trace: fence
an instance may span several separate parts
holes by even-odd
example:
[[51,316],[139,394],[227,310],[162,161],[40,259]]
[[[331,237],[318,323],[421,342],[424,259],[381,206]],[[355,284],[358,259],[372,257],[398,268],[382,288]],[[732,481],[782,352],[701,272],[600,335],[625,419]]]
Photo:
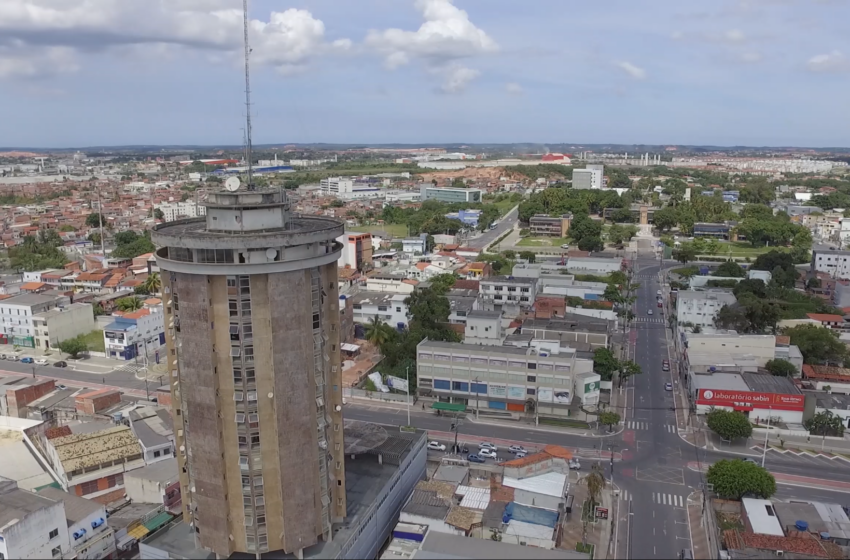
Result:
[[[363,398],[390,402],[405,403],[408,401],[408,395],[395,393],[383,393],[379,391],[369,391],[353,388],[343,388],[343,398]],[[412,394],[409,398],[411,403],[415,402]]]

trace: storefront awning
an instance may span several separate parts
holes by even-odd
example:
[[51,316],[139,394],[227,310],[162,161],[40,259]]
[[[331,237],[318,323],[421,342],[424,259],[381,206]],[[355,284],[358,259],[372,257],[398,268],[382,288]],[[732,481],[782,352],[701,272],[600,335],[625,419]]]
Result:
[[450,403],[436,402],[431,405],[431,409],[452,412],[463,412],[467,409],[465,404],[456,404]]

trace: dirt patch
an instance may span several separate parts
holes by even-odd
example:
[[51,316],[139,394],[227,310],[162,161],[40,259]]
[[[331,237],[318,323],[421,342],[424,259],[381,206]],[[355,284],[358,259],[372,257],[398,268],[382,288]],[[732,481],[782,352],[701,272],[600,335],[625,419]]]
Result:
[[360,346],[360,352],[358,356],[352,359],[350,358],[345,360],[343,365],[342,378],[343,387],[353,387],[359,384],[365,377],[380,361],[383,357],[377,348],[367,341],[363,340],[355,340],[354,343]]

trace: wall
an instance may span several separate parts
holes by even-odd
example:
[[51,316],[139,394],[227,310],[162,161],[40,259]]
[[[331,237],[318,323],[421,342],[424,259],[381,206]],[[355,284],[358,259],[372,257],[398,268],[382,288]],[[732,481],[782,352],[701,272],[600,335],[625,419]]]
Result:
[[[17,523],[3,530],[7,554],[7,558],[33,559],[48,558],[54,557],[52,550],[56,547],[60,547],[65,554],[70,548],[70,542],[63,502],[56,502],[51,506],[35,511]],[[58,529],[58,536],[50,539],[49,534],[52,529]]]
[[135,502],[158,504],[163,504],[164,490],[160,482],[133,476],[125,476],[125,489],[128,498]]
[[514,489],[514,501],[520,504],[554,511],[558,511],[559,505],[564,500],[560,497],[549,496],[525,490]]
[[399,516],[399,522],[403,522],[416,524],[427,525],[429,530],[440,533],[453,535],[464,536],[466,535],[464,531],[446,523],[444,520],[440,520],[419,515],[412,514],[402,511]]
[[49,347],[53,348],[57,347],[59,343],[82,334],[86,334],[92,331],[96,328],[92,305],[88,304],[75,304],[65,308],[62,312],[48,317],[46,323],[47,329],[37,329],[41,331],[47,330],[47,337],[41,337],[42,343],[49,342]]
[[[72,546],[77,550],[77,559],[101,559],[115,549],[114,531],[108,525],[106,521],[106,508],[104,506],[68,528]],[[86,534],[78,540],[74,540],[73,534],[80,529],[86,529]],[[101,518],[105,521],[100,527],[93,529],[91,523]]]

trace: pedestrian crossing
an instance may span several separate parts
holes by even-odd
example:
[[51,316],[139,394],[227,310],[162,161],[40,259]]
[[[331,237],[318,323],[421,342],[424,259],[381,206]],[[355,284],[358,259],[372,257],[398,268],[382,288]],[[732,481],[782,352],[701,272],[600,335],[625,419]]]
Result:
[[633,319],[633,322],[638,323],[656,323],[663,324],[664,322],[663,317],[649,316],[638,316]]
[[680,495],[669,494],[663,493],[657,493],[653,492],[653,503],[661,505],[669,505],[669,506],[682,508],[685,507],[685,498]]
[[133,363],[125,364],[115,368],[112,372],[121,372],[132,373],[134,374],[144,369],[144,365]]
[[[624,424],[626,429],[635,430],[649,430],[650,426],[649,422],[632,420],[628,420],[624,422]],[[664,430],[669,433],[677,434],[678,430],[677,426],[673,425],[665,425]]]
[[632,501],[632,496],[627,490],[623,490],[620,495],[620,499],[624,501]]
[[665,430],[670,433],[677,434],[678,434],[678,430],[677,426],[671,425],[665,425]]

